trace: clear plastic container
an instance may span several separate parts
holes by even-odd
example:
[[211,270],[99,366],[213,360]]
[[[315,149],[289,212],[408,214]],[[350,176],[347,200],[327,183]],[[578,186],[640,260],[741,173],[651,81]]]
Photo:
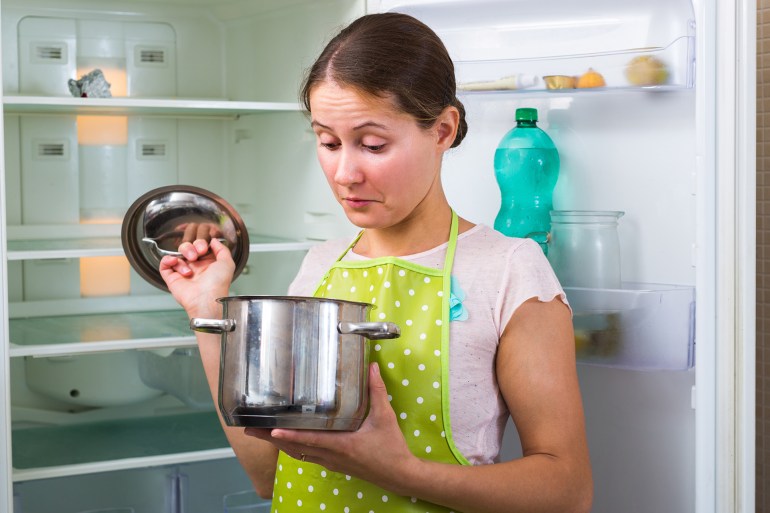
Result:
[[573,323],[575,331],[576,355],[579,363],[599,365],[641,370],[682,370],[690,368],[695,364],[695,335],[694,330],[695,310],[694,287],[685,286],[654,284],[624,283],[622,289],[564,288],[573,311]]

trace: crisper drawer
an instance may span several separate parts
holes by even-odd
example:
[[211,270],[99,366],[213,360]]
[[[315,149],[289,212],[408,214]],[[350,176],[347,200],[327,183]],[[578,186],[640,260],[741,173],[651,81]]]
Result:
[[142,467],[223,457],[232,454],[209,392],[197,348],[179,348],[115,351],[59,356],[29,356],[12,358],[10,367],[12,384],[11,412],[13,478],[18,481]]
[[623,289],[564,288],[573,311],[573,323],[575,331],[576,353],[578,361],[582,363],[643,370],[680,370],[694,366],[695,339],[694,334],[695,300],[693,287],[657,284],[625,283]]

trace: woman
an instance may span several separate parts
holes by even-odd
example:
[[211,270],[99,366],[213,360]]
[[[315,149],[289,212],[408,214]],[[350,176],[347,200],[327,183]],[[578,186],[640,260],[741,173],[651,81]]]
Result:
[[[350,221],[363,230],[354,241],[331,241],[310,249],[288,294],[313,295],[377,303],[377,314],[402,326],[402,338],[373,345],[369,378],[370,411],[357,432],[330,432],[280,429],[225,428],[238,457],[262,497],[273,496],[273,511],[477,512],[590,511],[592,483],[575,362],[571,315],[563,292],[536,242],[505,237],[485,226],[472,224],[453,213],[442,188],[440,173],[444,153],[461,142],[466,132],[463,107],[456,97],[453,65],[440,39],[424,24],[406,15],[388,13],[360,17],[330,41],[308,74],[301,94],[317,139],[319,161],[331,188]],[[171,291],[192,318],[222,315],[215,298],[227,295],[234,266],[229,252],[218,240],[205,237],[179,246],[186,260],[164,257],[160,271]],[[213,393],[217,386],[219,348],[217,335],[198,334],[202,358]],[[514,420],[522,442],[523,458],[499,463],[502,434],[509,414]]]

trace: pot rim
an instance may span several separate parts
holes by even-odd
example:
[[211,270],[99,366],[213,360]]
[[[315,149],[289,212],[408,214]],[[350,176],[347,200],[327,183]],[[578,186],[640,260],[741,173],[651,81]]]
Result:
[[216,301],[222,303],[234,301],[263,301],[290,302],[294,303],[299,302],[306,302],[346,304],[369,307],[373,309],[377,308],[376,304],[340,299],[306,296],[290,296],[268,295],[232,295],[218,298]]

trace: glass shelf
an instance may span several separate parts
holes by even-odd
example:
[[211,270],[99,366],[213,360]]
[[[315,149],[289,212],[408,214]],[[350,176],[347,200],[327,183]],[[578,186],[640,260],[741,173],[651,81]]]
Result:
[[233,101],[214,99],[178,99],[113,97],[109,98],[87,98],[11,95],[5,95],[3,99],[4,112],[18,114],[49,113],[84,115],[161,115],[184,116],[215,116],[232,118],[240,116],[268,112],[297,111],[303,110],[298,103]]
[[227,457],[233,454],[214,410],[171,414],[149,417],[138,416],[65,425],[38,425],[22,424],[12,429],[14,480],[31,479],[56,475],[71,475],[98,470],[100,461],[110,465],[110,469],[144,467],[154,460],[170,463]]
[[[110,237],[79,237],[64,239],[12,240],[7,240],[7,260],[34,260],[89,257],[106,256],[123,256],[124,254],[120,238]],[[305,251],[319,242],[311,241],[292,240],[250,233],[249,237],[250,243],[249,249],[251,253],[264,252],[297,251]]]
[[7,245],[8,251],[7,260],[20,260],[66,258],[76,258],[82,256],[115,256],[124,254],[120,239],[103,237],[97,238],[40,240],[8,240]]
[[189,321],[185,312],[180,309],[165,311],[110,313],[84,315],[67,315],[48,317],[13,318],[9,320],[10,357],[31,356],[59,356],[129,349],[145,349],[195,346],[195,336],[189,328]]

